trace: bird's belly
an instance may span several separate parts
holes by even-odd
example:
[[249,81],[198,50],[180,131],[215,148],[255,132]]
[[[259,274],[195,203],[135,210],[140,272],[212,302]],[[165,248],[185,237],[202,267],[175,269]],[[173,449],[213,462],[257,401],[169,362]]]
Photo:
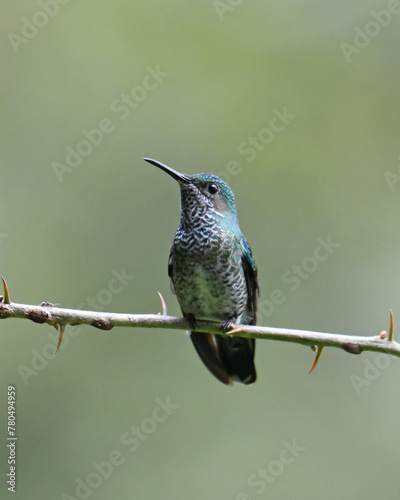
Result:
[[174,285],[178,300],[182,310],[187,314],[192,314],[198,319],[221,321],[228,319],[233,316],[240,316],[243,312],[246,306],[247,300],[247,293],[244,275],[240,268],[234,274],[228,266],[224,268],[217,270],[210,265],[211,269],[204,265],[196,262],[192,262],[184,266],[180,273],[175,274]]

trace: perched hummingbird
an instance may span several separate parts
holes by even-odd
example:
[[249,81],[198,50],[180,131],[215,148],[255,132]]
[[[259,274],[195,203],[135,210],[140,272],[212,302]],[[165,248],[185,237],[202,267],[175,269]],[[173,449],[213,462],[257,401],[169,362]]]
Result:
[[[179,183],[181,194],[181,215],[180,222],[170,250],[168,269],[172,290],[177,296],[183,315],[195,329],[196,320],[208,320],[220,322],[222,330],[227,331],[233,323],[255,324],[258,292],[257,269],[249,246],[239,227],[233,193],[226,183],[218,177],[208,174],[200,174],[190,175],[182,174],[153,159],[144,159],[167,173]],[[198,354],[211,373],[223,383],[231,384],[234,380],[248,385],[256,381],[256,372],[254,364],[255,340],[235,337],[227,335],[213,335],[205,332],[191,331],[190,336]]]

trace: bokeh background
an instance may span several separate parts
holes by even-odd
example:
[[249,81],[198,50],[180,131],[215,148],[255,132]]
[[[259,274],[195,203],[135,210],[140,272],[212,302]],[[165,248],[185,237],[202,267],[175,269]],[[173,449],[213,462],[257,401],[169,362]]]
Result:
[[[400,219],[399,6],[390,1],[284,1],[132,2],[125,0],[72,2],[43,0],[3,4],[0,41],[2,58],[0,220],[0,269],[9,284],[12,301],[30,304],[48,301],[67,307],[138,313],[158,313],[161,309],[157,291],[165,296],[170,314],[179,315],[177,302],[170,292],[166,269],[169,247],[179,219],[179,191],[173,180],[141,159],[148,155],[186,173],[212,172],[226,179],[235,193],[240,222],[258,264],[261,292],[260,321],[263,325],[372,336],[389,327],[389,307],[400,322]],[[398,498],[400,386],[400,360],[370,353],[355,357],[336,349],[326,349],[314,374],[307,375],[314,356],[308,347],[258,340],[256,357],[259,379],[254,386],[225,387],[207,373],[184,332],[117,328],[110,332],[70,327],[62,348],[54,358],[55,329],[12,318],[0,323],[0,428],[5,439],[7,385],[14,384],[17,390],[17,499],[233,499],[276,498],[315,499]],[[329,239],[336,244],[324,261],[312,261],[319,241]],[[3,438],[0,449],[2,497],[6,498],[7,447]],[[285,302],[273,306],[270,294],[281,289]],[[293,266],[304,266],[296,287]],[[280,113],[287,117],[273,122],[279,129],[271,132],[271,120]]]

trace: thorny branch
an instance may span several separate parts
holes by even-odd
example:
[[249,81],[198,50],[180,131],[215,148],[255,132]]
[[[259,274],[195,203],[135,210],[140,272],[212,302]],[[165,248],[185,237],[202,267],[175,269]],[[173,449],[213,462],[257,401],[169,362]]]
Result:
[[[184,330],[193,329],[186,319],[168,316],[164,299],[160,296],[163,314],[126,314],[99,312],[59,308],[48,302],[44,302],[40,305],[28,305],[11,302],[9,290],[2,276],[4,295],[0,297],[0,319],[13,318],[21,318],[28,319],[36,323],[45,323],[53,326],[59,330],[60,336],[57,351],[60,346],[66,325],[90,325],[102,330],[110,330],[115,327],[125,327],[158,328]],[[390,322],[389,335],[384,330],[376,336],[357,336],[289,329],[264,327],[265,326],[233,325],[229,331],[224,334],[219,323],[204,321],[197,321],[197,330],[215,334],[228,335],[247,338],[264,339],[295,343],[310,346],[316,353],[315,359],[310,372],[315,368],[324,347],[333,347],[340,348],[352,354],[360,354],[364,351],[371,351],[383,353],[400,357],[400,344],[393,340],[393,317],[390,310]]]

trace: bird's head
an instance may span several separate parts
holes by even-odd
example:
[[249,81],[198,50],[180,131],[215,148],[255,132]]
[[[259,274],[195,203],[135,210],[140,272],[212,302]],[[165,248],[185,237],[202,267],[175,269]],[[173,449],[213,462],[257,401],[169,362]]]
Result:
[[236,211],[233,192],[225,182],[216,176],[209,174],[196,174],[192,175],[182,174],[171,168],[153,159],[145,158],[146,161],[154,165],[167,173],[178,182],[181,190],[182,211],[206,212],[210,212],[222,218],[236,218]]

